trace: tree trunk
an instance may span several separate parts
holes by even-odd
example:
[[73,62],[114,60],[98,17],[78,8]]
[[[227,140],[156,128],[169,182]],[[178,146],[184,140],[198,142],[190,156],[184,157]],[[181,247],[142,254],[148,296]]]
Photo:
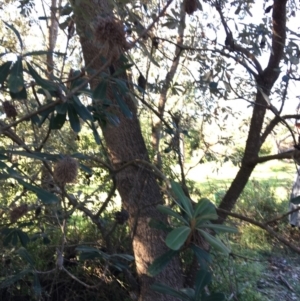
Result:
[[[135,259],[137,273],[139,278],[140,288],[140,293],[139,300],[177,300],[173,297],[167,297],[163,295],[155,293],[148,287],[155,281],[164,283],[174,288],[182,288],[182,279],[179,260],[175,260],[164,269],[163,272],[153,279],[147,276],[147,268],[153,261],[153,260],[168,250],[164,242],[165,237],[161,231],[155,230],[148,226],[149,220],[153,218],[165,220],[165,216],[162,216],[156,209],[157,204],[162,203],[162,199],[159,187],[153,174],[144,167],[139,167],[131,165],[122,170],[116,174],[117,188],[122,199],[123,206],[129,213],[130,217],[129,221],[133,242],[133,248]],[[113,167],[118,169],[125,163],[135,159],[139,159],[148,160],[148,153],[142,136],[136,108],[134,103],[130,98],[123,95],[123,100],[126,104],[132,113],[132,118],[126,118],[118,108],[116,102],[112,96],[111,89],[108,89],[107,98],[114,104],[114,108],[111,112],[119,118],[120,122],[118,126],[114,126],[109,124],[102,128],[103,133]],[[76,27],[79,35],[86,65],[91,69],[98,70],[104,63],[100,58],[103,48],[103,43],[98,43],[93,26],[97,21],[99,16],[106,18],[112,15],[112,11],[106,0],[99,1],[93,0],[73,2]],[[90,83],[93,90],[101,79],[100,77]],[[120,62],[112,62],[115,71]],[[122,78],[126,78],[125,73]]]
[[[271,106],[266,99],[270,94],[272,88],[280,73],[280,61],[282,60],[286,37],[286,6],[287,0],[274,0],[272,17],[273,21],[272,50],[267,67],[260,73],[259,70],[256,79],[258,88],[249,131],[241,167],[225,196],[220,204],[219,208],[227,211],[231,211],[236,203],[239,196],[245,187],[256,165],[260,148],[265,138],[261,133],[265,115],[267,108],[271,108]],[[224,213],[220,213],[220,218],[219,222],[223,222],[228,215]]]

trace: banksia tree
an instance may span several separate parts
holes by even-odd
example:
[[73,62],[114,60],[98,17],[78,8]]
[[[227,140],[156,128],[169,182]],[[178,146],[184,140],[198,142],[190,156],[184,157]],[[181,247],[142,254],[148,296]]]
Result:
[[56,182],[62,186],[63,186],[67,183],[74,183],[76,180],[78,173],[78,165],[77,161],[73,158],[68,156],[66,156],[55,165],[54,169],[53,176]]

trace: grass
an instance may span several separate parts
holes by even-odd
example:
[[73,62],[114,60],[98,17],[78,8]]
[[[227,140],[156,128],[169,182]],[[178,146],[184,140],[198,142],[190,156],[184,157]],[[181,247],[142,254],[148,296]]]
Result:
[[[261,292],[257,289],[258,284],[264,281],[265,275],[268,270],[269,264],[267,260],[272,256],[277,256],[286,258],[287,255],[293,258],[295,254],[280,244],[264,230],[245,222],[235,219],[230,219],[228,222],[233,224],[239,228],[239,234],[223,237],[230,245],[234,256],[227,258],[223,258],[217,255],[213,265],[214,277],[214,286],[220,291],[226,292],[228,296],[232,296],[232,300],[253,301],[258,301],[277,300],[275,296],[278,285],[274,287],[265,294]],[[262,164],[257,166],[238,201],[234,211],[259,221],[264,222],[284,213],[288,211],[288,204],[289,198],[296,171],[293,162],[276,161]],[[201,192],[201,197],[207,197],[217,205],[221,200],[229,187],[237,172],[238,168],[227,163],[217,169],[213,164],[209,163],[200,166],[198,171],[195,170],[191,172],[191,179],[195,181],[197,190]],[[272,227],[282,235],[290,235],[289,230],[288,219],[285,218],[277,224]],[[271,286],[273,282],[268,280]],[[278,295],[283,294],[279,290]]]

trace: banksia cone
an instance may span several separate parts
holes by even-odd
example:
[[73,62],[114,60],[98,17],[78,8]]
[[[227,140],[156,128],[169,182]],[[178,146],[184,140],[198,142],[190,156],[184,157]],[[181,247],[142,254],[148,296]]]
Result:
[[56,182],[63,186],[67,183],[72,183],[76,180],[78,172],[78,165],[77,161],[73,158],[68,156],[66,156],[55,165],[54,169],[53,176]]
[[138,85],[141,89],[145,91],[147,82],[145,77],[140,73],[139,77],[138,78]]
[[4,101],[3,104],[3,109],[6,114],[7,117],[10,118],[15,118],[17,116],[17,112],[14,106],[15,105],[13,105],[8,101]]
[[25,215],[28,211],[28,206],[27,204],[23,204],[18,207],[15,207],[10,213],[10,220],[12,223],[17,221],[20,218]]
[[122,53],[130,48],[130,44],[126,40],[124,27],[121,21],[113,17],[108,16],[104,18],[103,17],[99,17],[93,26],[94,28],[96,39],[100,42],[99,44],[101,48],[100,54],[108,60],[112,62],[119,59]]
[[190,15],[192,15],[196,10],[197,12],[198,7],[197,0],[185,0],[184,7],[186,13]]
[[115,219],[118,224],[123,225],[128,219],[129,217],[129,213],[125,210],[123,209],[120,211],[115,212]]

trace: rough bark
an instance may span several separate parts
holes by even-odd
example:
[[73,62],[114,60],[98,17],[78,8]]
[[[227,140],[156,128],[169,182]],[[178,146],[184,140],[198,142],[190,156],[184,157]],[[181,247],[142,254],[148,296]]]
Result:
[[[279,65],[283,55],[286,37],[286,6],[287,0],[274,0],[272,17],[273,21],[272,48],[267,67],[262,72],[258,72],[257,79],[257,86],[258,88],[249,131],[241,167],[230,187],[220,204],[219,208],[230,212],[236,203],[239,196],[246,185],[258,161],[258,154],[264,138],[261,134],[266,111],[269,105],[261,92],[262,90],[265,95],[270,95],[271,90],[280,73],[279,69]],[[225,220],[228,214],[221,211],[219,213],[221,223]]]
[[[162,232],[153,229],[148,226],[150,218],[165,219],[156,209],[156,204],[163,202],[158,185],[153,174],[144,167],[130,166],[117,173],[116,176],[117,188],[122,199],[123,207],[128,211],[130,216],[129,223],[132,235],[136,268],[140,284],[140,291],[139,300],[176,300],[176,298],[154,293],[149,287],[154,281],[164,283],[174,288],[182,287],[182,278],[180,270],[179,260],[175,260],[160,274],[155,278],[150,278],[147,274],[147,267],[157,257],[167,251],[164,241],[164,236]],[[131,111],[134,116],[130,119],[125,117],[117,107],[109,88],[107,96],[114,104],[113,113],[117,115],[120,121],[119,126],[108,125],[102,128],[103,133],[113,167],[117,169],[127,162],[136,159],[148,160],[147,150],[142,135],[135,105],[131,99],[123,95],[123,99]],[[87,0],[73,3],[76,27],[80,38],[83,53],[86,65],[95,70],[104,65],[100,58],[101,50],[101,43],[97,43],[94,33],[90,25],[100,16],[104,17],[108,16],[112,16],[112,11],[106,0]],[[100,79],[100,78],[90,82],[93,90]],[[113,66],[116,70],[120,61]],[[123,78],[127,78],[124,73]]]

